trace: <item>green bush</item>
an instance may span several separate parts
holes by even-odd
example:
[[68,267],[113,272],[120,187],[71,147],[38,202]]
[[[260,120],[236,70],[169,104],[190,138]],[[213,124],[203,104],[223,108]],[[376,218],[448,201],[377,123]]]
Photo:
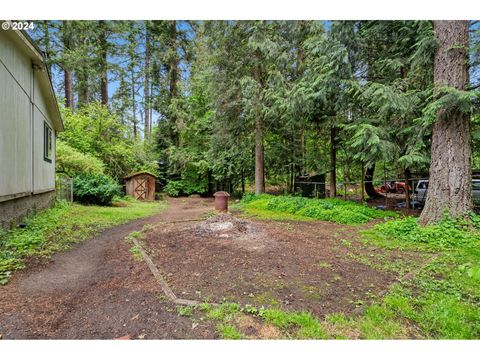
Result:
[[74,178],[73,194],[76,201],[86,204],[111,205],[113,197],[121,195],[120,187],[113,179],[108,176],[100,174],[94,175],[85,173]]
[[350,201],[346,201],[339,199],[315,199],[292,196],[275,196],[264,194],[256,196],[252,194],[247,194],[243,197],[242,202],[247,208],[263,210],[267,210],[276,213],[286,213],[312,219],[328,221],[345,224],[361,224],[377,218],[383,218],[389,216],[396,216],[396,213],[374,209],[367,206]]
[[379,224],[375,226],[373,230],[379,234],[392,239],[397,239],[412,243],[429,245],[439,248],[447,248],[471,246],[478,246],[480,243],[480,216],[470,213],[467,217],[454,219],[447,216],[437,224],[425,227],[419,226],[417,218],[409,217]]
[[176,197],[177,196],[179,196],[182,190],[183,186],[181,182],[182,181],[168,181],[164,188],[164,191],[168,193],[168,195]]
[[[116,114],[103,105],[97,102],[92,102],[74,111],[67,108],[62,108],[62,115],[64,120],[65,130],[58,135],[58,139],[79,153],[98,159],[104,164],[104,172],[116,179],[121,179],[130,172],[142,169],[154,172],[158,171],[158,165],[153,161],[157,158],[151,144],[142,141],[131,136],[129,127],[123,124]],[[79,156],[74,155],[75,165]],[[86,173],[98,173],[86,169]]]
[[199,194],[205,193],[207,190],[207,186],[206,182],[193,183],[185,180],[171,180],[167,182],[163,190],[171,196],[188,195],[196,193]]
[[71,177],[74,177],[83,173],[96,174],[104,174],[104,165],[102,161],[91,155],[80,152],[62,141],[58,140],[56,148],[56,168],[57,172],[61,172],[66,174]]

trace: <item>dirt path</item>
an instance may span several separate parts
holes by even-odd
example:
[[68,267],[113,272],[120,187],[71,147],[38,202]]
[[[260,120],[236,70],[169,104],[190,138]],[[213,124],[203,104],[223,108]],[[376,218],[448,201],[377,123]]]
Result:
[[214,331],[206,326],[193,329],[190,319],[178,317],[175,309],[159,300],[160,291],[153,277],[144,263],[133,260],[129,250],[131,246],[123,240],[126,236],[148,224],[197,218],[213,208],[211,199],[189,198],[187,199],[168,199],[169,207],[165,212],[152,217],[136,220],[123,225],[107,229],[97,237],[76,246],[71,250],[55,255],[50,263],[17,274],[8,285],[0,287],[0,334],[6,339],[53,339],[57,338],[70,339],[110,339],[129,335],[133,338],[214,338]]

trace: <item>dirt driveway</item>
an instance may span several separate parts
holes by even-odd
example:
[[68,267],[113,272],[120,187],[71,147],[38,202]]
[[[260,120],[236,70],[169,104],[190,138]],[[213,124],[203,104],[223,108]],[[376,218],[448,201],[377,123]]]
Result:
[[111,339],[129,335],[133,338],[210,338],[215,337],[214,331],[206,324],[193,329],[190,319],[179,317],[174,307],[159,301],[160,289],[145,264],[134,260],[129,250],[131,245],[123,240],[130,233],[141,229],[147,224],[197,218],[206,212],[213,209],[212,199],[189,198],[187,199],[169,199],[169,208],[164,212],[155,216],[134,221],[106,230],[99,236],[76,246],[71,250],[55,255],[50,262],[16,274],[8,285],[0,287],[0,333],[4,339]]

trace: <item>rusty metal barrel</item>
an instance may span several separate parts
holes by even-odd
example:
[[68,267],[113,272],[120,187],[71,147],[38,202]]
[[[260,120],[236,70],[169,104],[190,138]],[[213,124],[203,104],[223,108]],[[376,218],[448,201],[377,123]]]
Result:
[[230,196],[230,194],[224,191],[219,191],[214,193],[215,201],[215,210],[226,212],[228,211],[228,199]]

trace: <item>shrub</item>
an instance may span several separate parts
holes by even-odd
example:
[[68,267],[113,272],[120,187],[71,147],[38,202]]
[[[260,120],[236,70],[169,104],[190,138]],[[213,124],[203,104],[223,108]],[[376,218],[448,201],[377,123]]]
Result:
[[264,194],[256,196],[251,194],[246,194],[241,202],[249,209],[267,210],[276,213],[286,213],[290,214],[318,220],[330,221],[345,224],[361,224],[377,218],[383,218],[389,216],[397,216],[392,212],[377,210],[364,205],[349,201],[345,201],[340,199],[314,199],[292,196],[275,196]]
[[[154,152],[151,146],[131,137],[129,128],[120,121],[115,113],[111,111],[105,106],[97,102],[92,102],[72,112],[69,108],[62,108],[62,114],[66,130],[58,134],[59,139],[69,146],[82,154],[86,154],[100,160],[104,165],[104,172],[116,179],[120,179],[132,171],[139,169],[147,169],[151,171],[158,171],[158,166],[153,162],[155,159]],[[86,173],[93,173],[85,168]]]
[[73,189],[74,199],[82,203],[87,204],[110,205],[114,196],[121,196],[120,187],[113,179],[108,176],[100,174],[95,175],[84,173],[74,178],[74,185]]
[[168,193],[168,195],[176,197],[177,196],[179,196],[182,190],[183,186],[181,182],[182,181],[168,181],[164,188],[164,191]]
[[470,246],[477,246],[480,242],[480,216],[471,213],[467,217],[454,219],[447,216],[441,221],[434,225],[422,227],[418,224],[417,218],[409,217],[379,224],[374,227],[374,231],[388,238],[397,239],[411,243],[424,244],[439,248],[448,248]]
[[207,186],[206,182],[193,183],[185,180],[171,180],[167,182],[163,190],[171,196],[188,195],[196,193],[201,194],[207,192]]
[[94,174],[104,174],[104,165],[102,161],[91,155],[82,153],[63,142],[59,140],[57,141],[56,154],[56,168],[57,172],[62,172],[72,177],[85,173]]

